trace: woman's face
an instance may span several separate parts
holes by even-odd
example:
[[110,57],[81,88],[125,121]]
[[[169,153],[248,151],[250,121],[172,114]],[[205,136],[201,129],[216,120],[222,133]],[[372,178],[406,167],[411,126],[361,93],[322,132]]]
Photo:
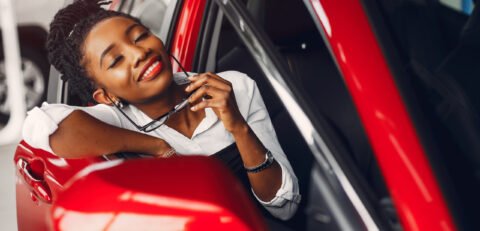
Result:
[[128,18],[118,16],[106,19],[96,24],[91,30],[87,36],[83,45],[83,49],[84,55],[83,64],[89,74],[94,80],[100,89],[102,88],[115,97],[119,97],[133,104],[139,104],[146,103],[162,96],[172,83],[172,70],[170,61],[163,44],[161,40],[149,32],[149,30],[143,26]]

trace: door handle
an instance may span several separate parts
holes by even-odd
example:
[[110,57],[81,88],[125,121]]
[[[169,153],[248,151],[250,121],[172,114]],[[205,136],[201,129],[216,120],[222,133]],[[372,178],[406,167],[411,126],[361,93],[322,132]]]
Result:
[[17,162],[17,169],[22,177],[27,186],[31,191],[32,194],[36,197],[44,202],[49,203],[51,203],[52,198],[51,197],[51,193],[50,189],[43,178],[37,177],[33,174],[30,171],[29,162],[24,159],[20,158]]

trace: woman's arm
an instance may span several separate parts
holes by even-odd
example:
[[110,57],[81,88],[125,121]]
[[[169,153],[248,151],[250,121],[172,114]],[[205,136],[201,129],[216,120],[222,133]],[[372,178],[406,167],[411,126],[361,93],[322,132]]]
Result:
[[54,153],[63,158],[78,158],[98,156],[126,151],[131,152],[135,152],[159,156],[168,151],[170,147],[164,140],[151,136],[121,128],[105,123],[97,119],[82,111],[76,110],[66,117],[58,126],[58,128],[49,138],[50,145]]
[[[254,167],[264,162],[267,149],[271,152],[275,160],[269,167],[259,172],[248,174],[253,193],[261,204],[275,217],[286,220],[292,217],[297,209],[301,199],[298,182],[292,168],[279,143],[263,100],[254,81],[244,74],[236,71],[230,71],[221,73],[222,78],[216,75],[209,73],[190,78],[193,83],[187,91],[192,91],[199,88],[198,93],[193,93],[191,101],[194,105],[193,110],[200,110],[206,107],[212,108],[227,130],[230,131],[235,140],[242,159],[246,167]],[[231,81],[234,85],[227,81],[225,79]],[[240,100],[237,102],[235,96]]]
[[[187,87],[186,91],[189,92],[195,91],[188,101],[193,104],[192,111],[203,110],[207,107],[212,108],[225,127],[233,136],[240,153],[243,162],[246,167],[253,167],[262,164],[265,160],[265,155],[267,150],[249,126],[239,111],[236,101],[231,83],[220,77],[212,73],[207,73],[190,77],[191,85]],[[273,199],[280,188],[282,183],[282,170],[276,160],[270,167],[259,172],[248,174],[249,180],[256,195],[263,201],[269,201]],[[201,99],[208,95],[207,99]]]
[[33,147],[45,150],[53,153],[65,158],[78,158],[103,155],[122,151],[137,152],[159,156],[169,150],[170,146],[163,140],[139,133],[121,128],[123,124],[111,107],[104,105],[98,105],[90,107],[77,107],[61,104],[48,104],[44,103],[41,108],[36,107],[29,112],[23,127],[23,137],[26,142]]
[[[243,162],[246,167],[254,167],[262,164],[265,160],[265,155],[267,150],[257,137],[248,124],[246,122],[244,125],[231,132],[235,140]],[[280,188],[282,183],[282,169],[276,160],[272,165],[262,171],[255,173],[249,173],[248,176],[252,187],[256,195],[263,201],[270,201],[275,197],[277,192]]]

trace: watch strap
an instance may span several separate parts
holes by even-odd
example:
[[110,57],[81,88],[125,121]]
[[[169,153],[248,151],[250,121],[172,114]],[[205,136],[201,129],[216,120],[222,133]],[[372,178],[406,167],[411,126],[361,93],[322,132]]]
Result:
[[257,166],[253,167],[248,167],[244,166],[245,170],[249,173],[257,173],[267,168],[273,164],[274,160],[273,156],[270,150],[267,150],[267,151],[265,155],[265,161],[261,164]]

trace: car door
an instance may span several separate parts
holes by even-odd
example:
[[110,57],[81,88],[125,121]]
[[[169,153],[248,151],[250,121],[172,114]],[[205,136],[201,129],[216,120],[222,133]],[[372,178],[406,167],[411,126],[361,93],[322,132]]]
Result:
[[[207,4],[207,12],[202,25],[196,53],[192,69],[197,72],[209,71],[216,72],[235,70],[243,72],[255,80],[263,97],[281,144],[299,179],[302,202],[295,217],[284,224],[296,230],[382,230],[399,228],[394,209],[382,179],[356,111],[337,67],[303,3],[291,1],[212,1]],[[287,25],[292,18],[302,18],[297,24]],[[297,70],[297,65],[304,65]]]
[[373,18],[381,17],[381,12],[371,10],[371,1],[350,1],[347,7],[341,7],[335,1],[324,0],[320,1],[304,1],[322,34],[343,75],[346,84],[358,110],[381,170],[396,208],[400,220],[404,228],[409,230],[426,229],[455,229],[450,209],[445,199],[445,191],[441,190],[439,176],[434,173],[433,161],[426,154],[426,143],[418,138],[419,134],[418,121],[414,121],[415,117],[411,114],[412,108],[407,108],[408,97],[400,90],[407,86],[399,83],[391,73],[398,70],[390,69],[387,63],[391,63],[391,59],[385,59],[385,54],[392,55],[387,48],[390,44],[385,40],[381,40],[376,36],[379,31],[377,25],[372,27]]
[[[60,192],[64,189],[64,185],[78,172],[88,166],[108,160],[108,157],[102,157],[72,160],[73,159],[64,159],[43,150],[33,148],[24,141],[21,141],[17,147],[14,158],[14,163],[17,169],[16,173],[17,177],[16,186],[17,220],[19,230],[48,230],[47,217],[53,203],[55,203]],[[68,88],[68,84],[60,80],[59,73],[55,68],[51,67],[47,99],[47,103],[65,103],[70,105],[85,106],[80,104],[78,98],[74,95],[69,94]],[[165,25],[158,33],[162,35],[162,39],[167,40],[167,35],[173,36],[173,30],[176,20],[172,20],[178,15],[182,5],[180,1],[171,0],[162,11],[164,17],[159,17],[158,24]],[[73,1],[65,1],[66,6]],[[119,0],[114,4],[121,4]]]

